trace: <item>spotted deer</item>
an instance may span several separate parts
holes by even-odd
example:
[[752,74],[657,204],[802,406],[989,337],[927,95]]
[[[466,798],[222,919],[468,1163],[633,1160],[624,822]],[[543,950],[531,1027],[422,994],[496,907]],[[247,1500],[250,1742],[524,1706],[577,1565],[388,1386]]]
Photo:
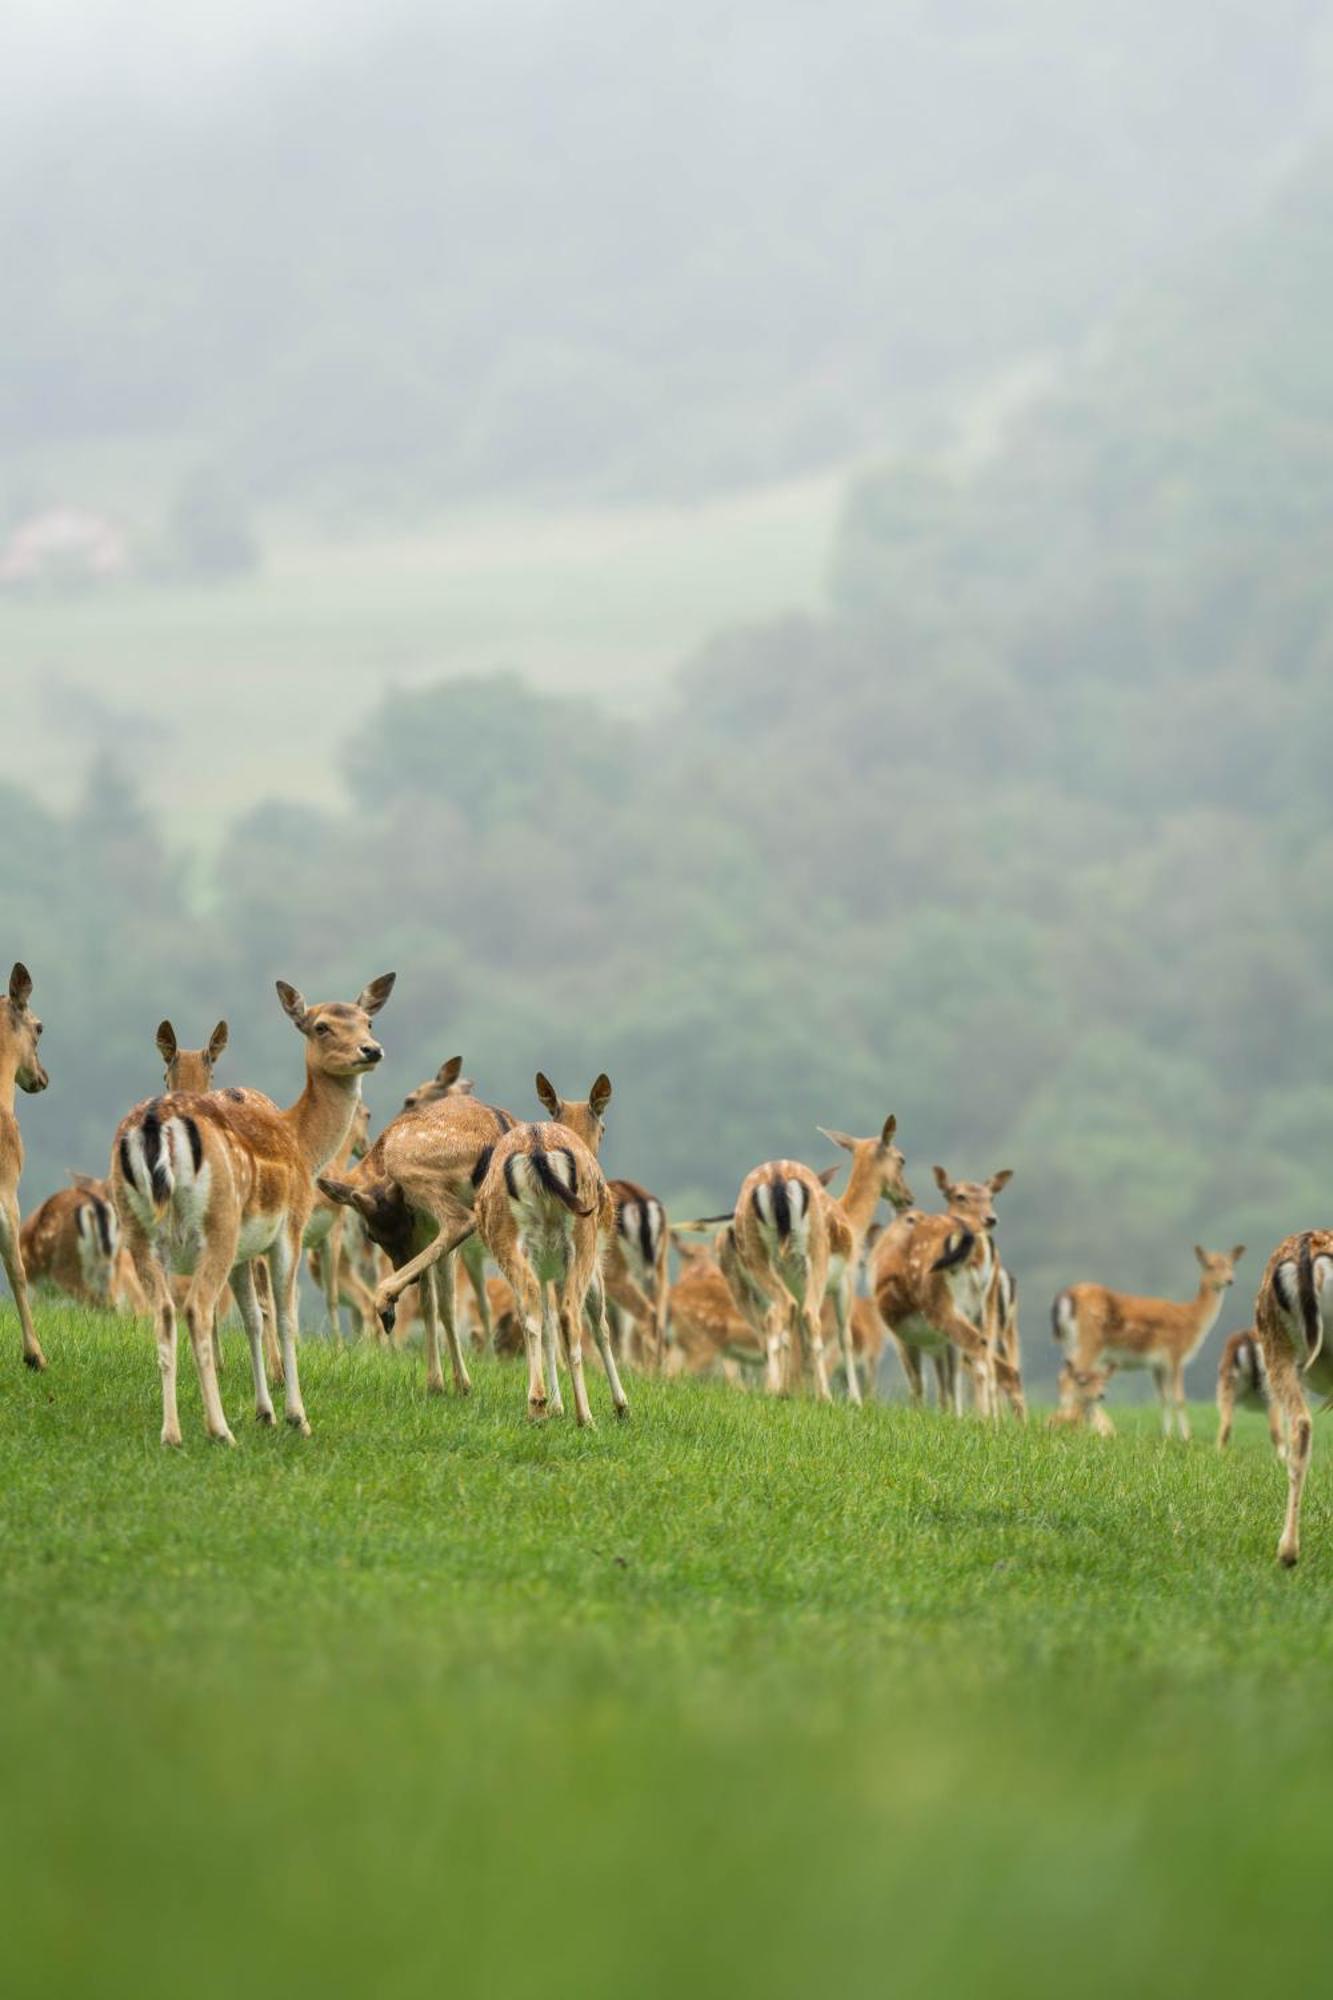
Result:
[[122,1121],[113,1143],[111,1181],[122,1228],[156,1322],[163,1401],[162,1442],[173,1447],[182,1443],[177,1404],[177,1315],[167,1271],[188,1273],[184,1307],[210,1437],[235,1444],[220,1399],[210,1336],[217,1304],[228,1275],[249,1337],[258,1422],[271,1426],[275,1416],[264,1365],[253,1265],[262,1256],[268,1265],[282,1350],[285,1416],[305,1436],[311,1431],[300,1391],[297,1356],[298,1280],[301,1245],[315,1197],[314,1176],[342,1146],[353,1118],[363,1078],[383,1057],[370,1025],[393,991],[393,973],[372,981],[354,1003],[307,1003],[295,987],[277,981],[279,1003],[305,1042],[305,1087],[296,1102],[282,1111],[255,1091],[174,1092],[137,1107]]
[[[155,1041],[164,1065],[164,1084],[167,1092],[212,1092],[215,1068],[229,1041],[228,1021],[219,1019],[205,1045],[198,1049],[182,1049],[170,1018],[158,1025]],[[253,1274],[262,1322],[265,1358],[270,1384],[281,1382],[281,1356],[276,1334],[274,1309],[266,1264],[257,1262]],[[211,1335],[215,1367],[219,1375],[224,1367],[220,1325],[235,1301],[229,1283],[220,1292]],[[189,1278],[177,1273],[170,1279],[178,1308],[183,1306]],[[232,1098],[253,1097],[270,1106],[272,1102],[260,1093],[232,1088]]]
[[954,1181],[938,1166],[933,1174],[949,1205],[942,1216],[913,1210],[901,1215],[879,1238],[872,1261],[872,1290],[878,1310],[902,1360],[913,1403],[921,1402],[921,1355],[934,1359],[943,1405],[951,1392],[955,1409],[961,1389],[960,1366],[972,1370],[980,1413],[998,1415],[998,1392],[1003,1391],[1016,1415],[1026,1414],[1018,1365],[1001,1351],[999,1265],[992,1238],[996,1222],[994,1199],[1013,1176],[1004,1169],[983,1182]]
[[21,1245],[21,1227],[18,1192],[24,1154],[14,1103],[15,1087],[31,1095],[46,1089],[49,1079],[37,1050],[44,1025],[29,1006],[34,981],[22,962],[16,962],[11,971],[6,1000],[0,1004],[0,1257],[19,1316],[24,1364],[37,1371],[48,1365],[33,1324]]
[[1081,1374],[1067,1360],[1061,1368],[1058,1380],[1058,1407],[1047,1419],[1048,1427],[1090,1428],[1100,1436],[1109,1437],[1114,1435],[1114,1427],[1101,1404],[1110,1375],[1103,1369]]
[[442,1319],[455,1390],[465,1396],[472,1386],[458,1331],[453,1257],[477,1230],[473,1207],[497,1146],[516,1125],[511,1113],[469,1095],[435,1095],[396,1114],[368,1150],[343,1176],[320,1175],[319,1187],[331,1200],[357,1209],[372,1243],[387,1255],[393,1268],[377,1285],[373,1306],[386,1334],[393,1335],[402,1294],[417,1284],[422,1310],[428,1394],[443,1393],[445,1387],[440,1348],[440,1323]]
[[856,1259],[881,1194],[903,1208],[913,1199],[902,1175],[903,1157],[892,1143],[897,1120],[890,1114],[877,1138],[859,1140],[838,1132],[824,1135],[854,1155],[847,1191],[840,1200],[831,1195],[815,1172],[797,1161],[779,1160],[754,1169],[742,1183],[730,1231],[724,1232],[722,1263],[740,1308],[754,1328],[765,1350],[765,1384],[770,1394],[785,1394],[802,1372],[797,1356],[808,1362],[818,1400],[831,1401],[821,1319],[826,1294],[832,1293],[849,1397],[859,1403],[860,1387],[850,1337],[851,1286]]
[[719,1259],[721,1240],[716,1238],[709,1244],[691,1244],[677,1232],[673,1237],[681,1263],[680,1275],[670,1289],[669,1312],[671,1343],[667,1359],[668,1373],[701,1375],[718,1371],[734,1382],[740,1379],[741,1368],[764,1365],[765,1347],[750,1320],[741,1312]]
[[1090,1282],[1073,1285],[1057,1295],[1051,1311],[1054,1336],[1077,1374],[1144,1368],[1152,1370],[1162,1407],[1164,1435],[1172,1435],[1173,1418],[1183,1441],[1190,1438],[1183,1373],[1216,1323],[1244,1246],[1238,1244],[1229,1252],[1210,1252],[1196,1245],[1194,1253],[1202,1271],[1196,1298],[1186,1303],[1127,1295]]
[[[611,1328],[619,1351],[640,1366],[657,1373],[663,1366],[669,1294],[669,1234],[664,1203],[639,1184],[623,1178],[608,1182],[615,1210],[614,1226],[602,1258]],[[642,1301],[641,1307],[626,1303],[631,1299]]]
[[535,1087],[543,1107],[559,1106],[563,1120],[517,1126],[497,1143],[477,1196],[477,1224],[488,1251],[515,1294],[523,1323],[528,1367],[528,1411],[534,1418],[563,1413],[558,1364],[560,1342],[565,1346],[578,1425],[592,1425],[583,1366],[582,1340],[585,1314],[593,1328],[617,1418],[629,1413],[610,1337],[602,1265],[603,1246],[615,1228],[614,1202],[597,1160],[613,1088],[605,1074],[598,1075],[585,1102],[563,1101],[540,1072]]
[[[466,1277],[472,1293],[472,1315],[479,1324],[483,1350],[494,1345],[494,1330],[485,1265],[485,1253],[479,1237],[474,1234],[460,1244],[454,1265],[456,1295],[460,1270]],[[442,1063],[434,1076],[414,1088],[403,1100],[403,1110],[410,1110],[446,1099],[476,1095],[473,1079],[462,1076],[462,1056],[455,1056]]]
[[[362,1336],[373,1335],[377,1328],[373,1294],[355,1267],[347,1240],[358,1221],[355,1212],[318,1189],[303,1239],[309,1274],[324,1300],[329,1329],[335,1336],[340,1334],[340,1306],[345,1302],[352,1309]],[[370,1113],[363,1099],[357,1104],[346,1139],[328,1166],[328,1173],[336,1179],[344,1175],[368,1148]]]
[[1231,1440],[1236,1406],[1264,1413],[1267,1419],[1270,1439],[1278,1458],[1284,1458],[1286,1449],[1281,1412],[1270,1393],[1262,1352],[1255,1331],[1252,1327],[1231,1335],[1224,1344],[1218,1370],[1217,1401],[1219,1415],[1218,1450],[1225,1450]]
[[28,1285],[46,1282],[81,1304],[111,1310],[123,1301],[133,1311],[138,1285],[132,1283],[126,1296],[126,1267],[121,1255],[120,1230],[108,1183],[80,1174],[71,1175],[71,1185],[52,1194],[24,1221],[19,1235],[22,1258]]
[[1295,1567],[1300,1555],[1300,1523],[1303,1492],[1311,1455],[1313,1430],[1306,1386],[1327,1401],[1333,1397],[1333,1354],[1327,1336],[1333,1317],[1333,1230],[1315,1230],[1289,1236],[1272,1252],[1256,1299],[1255,1328],[1270,1394],[1286,1433],[1287,1507],[1277,1553],[1282,1566]]

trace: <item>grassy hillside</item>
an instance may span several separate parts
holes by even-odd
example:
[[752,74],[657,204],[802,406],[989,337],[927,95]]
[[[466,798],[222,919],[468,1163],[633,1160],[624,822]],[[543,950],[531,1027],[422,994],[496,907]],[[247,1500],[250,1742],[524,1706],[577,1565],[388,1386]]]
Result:
[[[1272,1564],[1281,1480],[1254,1419],[1230,1456],[1160,1442],[1146,1426],[1115,1441],[752,1400],[709,1387],[636,1385],[632,1422],[617,1428],[595,1382],[596,1434],[524,1422],[522,1376],[484,1364],[471,1402],[425,1402],[418,1359],[308,1344],[302,1360],[315,1439],[242,1431],[235,1453],[206,1448],[187,1378],[183,1453],[159,1450],[156,1366],[140,1336],[48,1310],[49,1375],[24,1376],[9,1308],[0,1313],[0,1470],[7,1524],[0,1630],[7,1699],[0,1711],[0,1906],[11,1994],[322,1991],[547,1993],[919,1993],[1228,1992],[1305,1973],[1322,1948],[1331,1762],[1321,1710],[1333,1645],[1326,1438],[1311,1481],[1305,1567],[1288,1577]],[[243,1371],[233,1349],[224,1382],[229,1413],[244,1420]]]

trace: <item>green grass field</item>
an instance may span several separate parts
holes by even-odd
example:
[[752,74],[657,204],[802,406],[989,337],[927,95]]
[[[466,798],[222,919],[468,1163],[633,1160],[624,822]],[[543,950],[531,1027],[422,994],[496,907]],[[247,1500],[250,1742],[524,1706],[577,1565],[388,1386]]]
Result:
[[46,1376],[25,1374],[10,1306],[0,1309],[0,1451],[5,1519],[0,1727],[0,1932],[5,1994],[808,1994],[1237,1992],[1309,1973],[1322,1951],[1333,1842],[1333,1759],[1320,1722],[1333,1664],[1333,1536],[1322,1434],[1307,1499],[1305,1564],[1289,1576],[1273,1564],[1282,1482],[1256,1418],[1223,1460],[1205,1410],[1192,1448],[1160,1441],[1152,1412],[1127,1412],[1119,1440],[802,1403],[775,1405],[710,1386],[635,1384],[632,1422],[616,1427],[599,1377],[596,1433],[524,1421],[522,1372],[482,1363],[471,1402],[426,1401],[420,1358],[306,1343],[302,1362],[313,1440],[254,1429],[235,1337],[223,1383],[239,1449],[207,1446],[189,1360],[182,1371],[183,1452],[161,1451],[156,1363],[143,1333],[45,1307]]

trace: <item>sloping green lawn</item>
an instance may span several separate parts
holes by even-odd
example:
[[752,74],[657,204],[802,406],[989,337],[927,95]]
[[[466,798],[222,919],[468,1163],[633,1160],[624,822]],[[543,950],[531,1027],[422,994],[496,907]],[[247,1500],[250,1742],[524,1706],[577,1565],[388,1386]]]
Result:
[[156,1361],[143,1332],[44,1307],[45,1377],[25,1373],[10,1306],[0,1309],[0,1480],[5,1526],[0,1612],[0,1960],[5,1994],[732,1995],[1261,1991],[1320,1966],[1333,1850],[1333,1763],[1324,1715],[1333,1681],[1333,1539],[1323,1426],[1307,1500],[1304,1565],[1288,1576],[1273,1563],[1283,1483],[1259,1419],[1245,1419],[1225,1460],[1202,1410],[1193,1447],[1161,1442],[1154,1412],[1123,1412],[1117,1441],[875,1409],[769,1403],[705,1385],[635,1383],[632,1422],[618,1427],[595,1377],[596,1433],[525,1422],[522,1370],[479,1363],[473,1399],[426,1401],[420,1358],[306,1343],[301,1364],[315,1438],[262,1433],[249,1423],[241,1345],[232,1337],[223,1388],[239,1449],[206,1445],[188,1356],[182,1371],[183,1452],[160,1450]]

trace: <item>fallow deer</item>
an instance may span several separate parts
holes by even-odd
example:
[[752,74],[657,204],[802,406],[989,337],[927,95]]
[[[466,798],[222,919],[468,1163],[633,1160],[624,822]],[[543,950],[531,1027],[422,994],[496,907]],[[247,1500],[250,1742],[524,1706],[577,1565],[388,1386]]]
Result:
[[477,1229],[473,1208],[498,1143],[514,1128],[511,1114],[469,1095],[441,1094],[398,1113],[345,1176],[320,1175],[319,1187],[331,1200],[356,1208],[374,1245],[387,1254],[394,1269],[376,1287],[374,1307],[386,1334],[393,1334],[400,1297],[413,1283],[418,1286],[424,1321],[428,1393],[444,1392],[439,1336],[442,1317],[456,1392],[465,1395],[472,1387],[458,1332],[452,1257]]
[[1114,1436],[1114,1427],[1101,1404],[1109,1377],[1106,1371],[1098,1370],[1082,1375],[1067,1360],[1061,1368],[1058,1380],[1058,1407],[1047,1419],[1048,1428],[1066,1427],[1075,1428],[1089,1427],[1101,1437]]
[[[620,1351],[641,1366],[659,1372],[663,1363],[669,1290],[669,1232],[663,1202],[636,1182],[618,1178],[608,1183],[615,1209],[614,1227],[602,1258],[612,1331]],[[644,1311],[627,1304],[630,1298],[642,1299]]]
[[754,1169],[741,1186],[730,1232],[724,1232],[722,1264],[740,1308],[761,1338],[766,1360],[765,1382],[770,1393],[783,1394],[789,1385],[784,1357],[808,1359],[818,1399],[831,1400],[824,1348],[822,1314],[826,1293],[832,1293],[850,1398],[861,1401],[849,1330],[852,1272],[881,1193],[903,1208],[913,1199],[902,1175],[903,1155],[891,1144],[897,1120],[890,1114],[877,1138],[858,1140],[837,1132],[824,1134],[854,1155],[847,1193],[840,1202],[828,1193],[819,1176],[801,1163],[783,1159]]
[[[459,1246],[454,1266],[456,1296],[458,1289],[459,1266],[467,1279],[471,1290],[475,1315],[480,1325],[483,1349],[493,1346],[494,1333],[485,1268],[485,1253],[479,1237],[473,1233]],[[475,1096],[475,1085],[472,1079],[461,1075],[463,1057],[455,1056],[442,1063],[434,1076],[414,1088],[403,1100],[403,1110],[408,1111],[450,1098]]]
[[563,1339],[572,1383],[576,1418],[581,1427],[592,1424],[583,1367],[582,1341],[585,1312],[590,1319],[618,1418],[629,1413],[610,1338],[601,1262],[603,1246],[614,1228],[614,1202],[597,1160],[612,1089],[606,1074],[598,1075],[585,1102],[563,1101],[540,1072],[535,1085],[543,1107],[559,1106],[563,1120],[516,1127],[498,1142],[477,1196],[477,1225],[491,1256],[514,1291],[523,1322],[528,1365],[528,1409],[533,1417],[563,1413],[558,1366],[559,1343]]
[[156,1321],[163,1400],[162,1442],[176,1447],[181,1441],[177,1402],[177,1320],[167,1267],[190,1274],[184,1307],[210,1436],[234,1445],[219,1394],[210,1336],[217,1302],[228,1275],[249,1337],[258,1422],[275,1422],[262,1353],[262,1329],[253,1276],[254,1259],[267,1259],[281,1341],[286,1419],[305,1436],[311,1433],[300,1391],[297,1356],[297,1288],[302,1240],[315,1196],[314,1176],[342,1146],[360,1096],[362,1077],[383,1058],[370,1024],[393,990],[393,973],[368,984],[355,1003],[309,1003],[283,980],[276,983],[280,1004],[306,1043],[306,1084],[297,1102],[282,1111],[254,1091],[174,1092],[135,1108],[119,1126],[113,1146],[111,1176],[116,1205],[140,1281],[148,1294]]
[[123,1269],[119,1225],[107,1182],[74,1174],[71,1185],[50,1195],[22,1224],[19,1242],[28,1285],[45,1281],[83,1305],[111,1309],[118,1303]]
[[666,1372],[673,1375],[722,1373],[729,1381],[740,1382],[743,1370],[764,1366],[765,1353],[761,1337],[739,1307],[720,1260],[725,1232],[707,1244],[693,1244],[675,1230],[672,1237],[681,1262],[681,1271],[669,1294],[669,1323],[672,1337],[666,1360]]
[[996,1223],[994,1198],[1013,1176],[1004,1169],[983,1182],[955,1182],[938,1166],[934,1175],[950,1206],[943,1216],[910,1211],[886,1229],[876,1245],[872,1265],[872,1288],[878,1311],[903,1360],[914,1404],[921,1400],[920,1354],[934,1357],[943,1403],[949,1387],[957,1383],[959,1363],[969,1366],[976,1382],[978,1407],[983,1414],[998,1414],[997,1391],[1002,1388],[1017,1416],[1025,1414],[1021,1378],[1018,1367],[1000,1350],[998,1260],[991,1237]]
[[[360,1333],[372,1337],[377,1329],[372,1292],[360,1276],[346,1247],[351,1229],[360,1225],[356,1213],[319,1190],[303,1238],[309,1274],[324,1299],[329,1329],[335,1336],[340,1334],[340,1307],[345,1301],[357,1317]],[[330,1176],[340,1179],[368,1149],[370,1113],[363,1099],[358,1103],[346,1139],[327,1168]]]
[[49,1078],[37,1052],[43,1024],[29,1006],[33,983],[26,966],[17,961],[12,968],[6,1000],[0,1004],[0,1257],[15,1303],[21,1327],[23,1363],[34,1370],[44,1369],[47,1364],[33,1325],[22,1253],[18,1190],[24,1155],[14,1104],[15,1086],[31,1095],[46,1089]]
[[1333,1354],[1326,1336],[1333,1318],[1333,1230],[1317,1230],[1290,1236],[1271,1255],[1256,1300],[1255,1328],[1272,1399],[1286,1432],[1287,1508],[1277,1553],[1284,1567],[1293,1567],[1299,1559],[1301,1504],[1312,1448],[1312,1420],[1304,1383],[1328,1401],[1333,1395]]
[[1184,1392],[1184,1371],[1215,1325],[1245,1246],[1236,1245],[1230,1253],[1211,1253],[1196,1245],[1194,1253],[1202,1270],[1199,1288],[1194,1300],[1184,1303],[1127,1295],[1087,1282],[1062,1290],[1052,1305],[1052,1322],[1055,1338],[1078,1374],[1144,1368],[1151,1369],[1162,1405],[1164,1435],[1171,1436],[1173,1415],[1182,1440],[1191,1437]]
[[[230,1039],[227,1020],[218,1020],[206,1044],[198,1049],[182,1049],[170,1018],[161,1021],[154,1040],[164,1065],[164,1084],[167,1092],[212,1092],[216,1066]],[[257,1262],[253,1275],[262,1320],[265,1358],[270,1383],[281,1382],[281,1358],[276,1334],[274,1310],[266,1265]],[[219,1297],[211,1336],[215,1368],[220,1375],[224,1364],[219,1325],[234,1304],[230,1285],[224,1285]],[[178,1309],[183,1306],[189,1278],[177,1273],[170,1280]],[[262,1104],[273,1105],[262,1093],[233,1088],[231,1098],[254,1097]]]
[[1285,1455],[1285,1446],[1281,1414],[1269,1390],[1262,1352],[1254,1328],[1252,1327],[1231,1335],[1224,1344],[1218,1370],[1217,1401],[1219,1415],[1218,1450],[1225,1450],[1230,1442],[1234,1424],[1234,1413],[1237,1406],[1265,1414],[1273,1448],[1280,1459]]

